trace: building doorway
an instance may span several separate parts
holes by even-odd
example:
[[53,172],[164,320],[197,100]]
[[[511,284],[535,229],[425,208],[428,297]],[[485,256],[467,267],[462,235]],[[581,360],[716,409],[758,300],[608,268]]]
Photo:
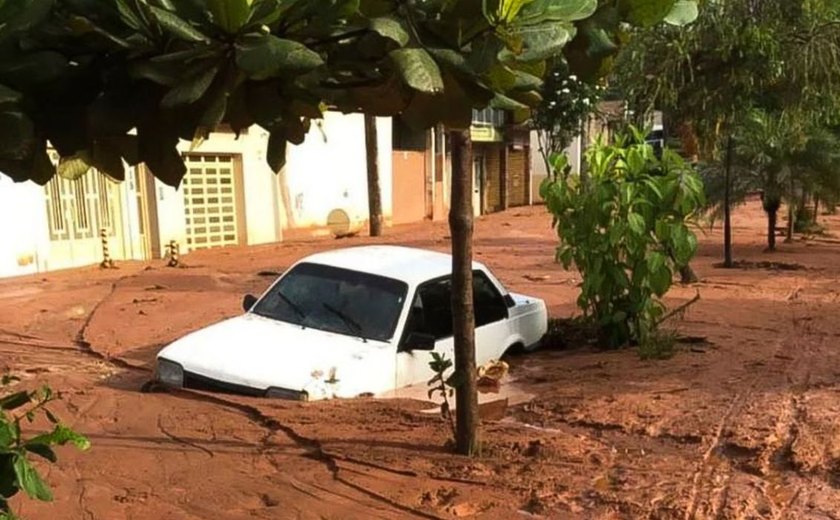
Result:
[[480,216],[483,211],[483,199],[482,195],[484,191],[483,184],[486,177],[486,161],[483,153],[477,152],[474,147],[473,152],[473,188],[472,201],[474,216]]

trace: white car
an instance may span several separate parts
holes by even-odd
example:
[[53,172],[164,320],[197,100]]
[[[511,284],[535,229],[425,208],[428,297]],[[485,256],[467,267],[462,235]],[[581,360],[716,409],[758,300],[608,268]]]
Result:
[[[249,295],[244,298],[245,313],[191,333],[161,350],[157,357],[156,380],[168,386],[232,392],[262,396],[301,400],[378,395],[429,380],[433,375],[429,365],[432,350],[454,359],[452,330],[451,289],[452,256],[436,252],[395,246],[364,246],[331,251],[306,257],[278,278],[260,298]],[[511,348],[535,349],[547,330],[547,310],[543,300],[508,292],[485,266],[474,262],[475,341],[478,366],[499,358]]]

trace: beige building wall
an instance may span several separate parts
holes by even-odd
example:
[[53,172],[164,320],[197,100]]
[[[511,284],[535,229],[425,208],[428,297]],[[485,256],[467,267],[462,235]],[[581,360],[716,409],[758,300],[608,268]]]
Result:
[[[323,228],[327,223],[328,216],[334,209],[344,211],[353,223],[363,223],[368,219],[367,166],[363,116],[359,114],[344,114],[328,111],[319,125],[313,124],[302,145],[290,145],[287,150],[287,159],[284,175],[285,187],[291,207],[284,212],[283,228],[292,229]],[[392,131],[390,118],[377,118],[377,131],[379,175],[383,215],[387,223],[392,217]]]

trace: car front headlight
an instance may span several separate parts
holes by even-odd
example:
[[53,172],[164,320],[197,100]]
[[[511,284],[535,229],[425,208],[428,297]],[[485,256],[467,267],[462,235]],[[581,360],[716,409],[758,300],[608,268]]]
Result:
[[156,377],[158,381],[167,385],[177,387],[182,387],[184,382],[184,374],[183,367],[179,364],[165,359],[159,358],[157,364]]

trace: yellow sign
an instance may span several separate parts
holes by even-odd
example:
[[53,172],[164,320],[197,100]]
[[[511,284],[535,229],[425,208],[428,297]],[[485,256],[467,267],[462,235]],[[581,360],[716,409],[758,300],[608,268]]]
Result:
[[501,133],[497,128],[490,126],[473,126],[470,128],[471,138],[473,142],[500,142],[504,139]]

